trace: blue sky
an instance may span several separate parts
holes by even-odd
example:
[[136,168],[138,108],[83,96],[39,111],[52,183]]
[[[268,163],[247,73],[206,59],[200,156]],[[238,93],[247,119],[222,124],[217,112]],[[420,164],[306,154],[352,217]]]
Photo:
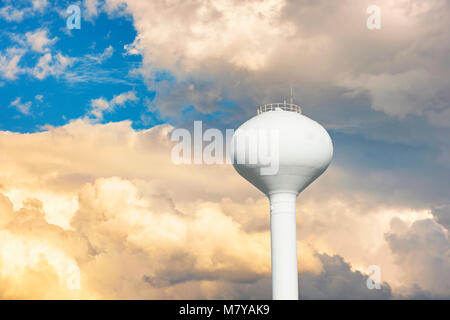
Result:
[[[133,91],[139,99],[118,108],[113,112],[106,112],[101,122],[132,120],[135,128],[150,127],[162,121],[156,111],[150,112],[143,101],[151,102],[155,93],[146,88],[139,74],[134,73],[141,61],[141,55],[127,55],[124,46],[133,42],[136,34],[130,15],[122,15],[110,16],[106,13],[100,13],[95,20],[85,20],[82,11],[81,29],[67,29],[64,10],[73,2],[57,1],[42,13],[35,11],[19,22],[0,19],[1,52],[4,56],[9,48],[15,48],[23,52],[17,65],[20,70],[13,78],[4,77],[0,82],[1,106],[0,129],[18,132],[33,132],[41,130],[44,125],[59,126],[73,119],[84,117],[89,113],[91,99],[103,97],[108,100],[123,92]],[[54,58],[57,53],[74,60],[71,65],[53,75],[49,74],[41,78],[36,77],[31,71],[42,57],[49,52]],[[53,41],[39,52],[32,49],[26,41],[26,34],[43,30],[46,32],[46,37]],[[31,3],[23,2],[22,6],[14,5],[15,9],[24,10],[31,7]],[[19,97],[18,104],[25,106],[22,110],[13,103]],[[102,58],[102,53],[113,52]],[[141,120],[144,115],[145,121]]]

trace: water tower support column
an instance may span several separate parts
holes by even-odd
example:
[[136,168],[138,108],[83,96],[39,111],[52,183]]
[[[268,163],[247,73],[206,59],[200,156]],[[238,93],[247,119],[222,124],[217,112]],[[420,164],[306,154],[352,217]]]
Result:
[[297,194],[292,192],[279,192],[270,194],[271,222],[271,241],[272,285],[272,294],[274,300],[298,300],[298,277],[297,256],[296,233],[296,214],[295,207]]

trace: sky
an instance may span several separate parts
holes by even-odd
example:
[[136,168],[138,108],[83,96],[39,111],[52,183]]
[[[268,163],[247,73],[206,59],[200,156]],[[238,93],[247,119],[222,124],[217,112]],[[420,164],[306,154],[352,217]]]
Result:
[[[269,210],[268,200],[226,164],[175,165],[171,159],[171,134],[176,127],[192,130],[194,121],[203,121],[203,128],[234,129],[255,114],[257,105],[286,100],[292,84],[295,102],[301,105],[304,114],[324,125],[333,140],[334,154],[330,168],[297,198],[297,240],[301,299],[450,299],[450,65],[447,60],[450,52],[450,2],[443,0],[316,1],[300,0],[162,0],[8,1],[1,1],[0,16],[0,299],[267,299],[271,298]],[[382,288],[369,290],[366,285],[369,265],[380,267]],[[368,6],[380,7],[380,29],[367,28]],[[80,29],[68,29],[69,5],[80,7]]]

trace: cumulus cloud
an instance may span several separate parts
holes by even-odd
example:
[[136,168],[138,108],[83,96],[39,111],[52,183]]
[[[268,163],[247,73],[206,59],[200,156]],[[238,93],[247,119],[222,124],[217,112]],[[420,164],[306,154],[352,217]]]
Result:
[[37,79],[41,80],[51,75],[57,77],[64,75],[68,67],[69,67],[74,63],[75,59],[58,52],[57,54],[47,53],[40,57],[34,68],[32,69],[32,73]]
[[[81,82],[106,82],[123,83],[130,84],[126,79],[119,79],[114,74],[115,70],[107,70],[97,67],[109,59],[113,56],[114,50],[112,46],[106,47],[102,52],[96,53],[86,54],[81,57],[75,57],[64,54],[58,50],[54,50],[52,46],[58,39],[57,37],[51,38],[47,29],[41,28],[22,34],[13,34],[9,36],[17,43],[17,46],[8,48],[0,52],[0,77],[9,80],[16,80],[19,74],[29,74],[40,80],[42,80],[50,76],[56,77],[72,83]],[[33,67],[26,67],[19,65],[23,56],[32,51],[37,52],[39,55]]]
[[[249,235],[241,231],[238,224],[213,207],[201,204],[193,213],[182,213],[173,208],[168,200],[157,196],[152,197],[139,195],[137,188],[130,182],[114,178],[105,180],[97,180],[96,185],[86,186],[80,195],[80,208],[73,220],[72,225],[90,240],[94,252],[103,252],[100,264],[108,264],[116,259],[114,255],[121,255],[126,252],[134,257],[136,264],[131,269],[135,268],[134,272],[123,266],[114,271],[118,275],[127,273],[136,281],[141,281],[144,288],[146,284],[155,288],[164,288],[192,281],[211,281],[218,280],[235,282],[244,281],[251,282],[268,273],[268,262],[267,239],[258,233]],[[223,237],[230,236],[234,239],[232,243],[223,243]],[[118,286],[131,286],[131,283],[117,283]],[[111,195],[115,196],[115,201],[111,203]],[[118,204],[123,209],[117,210]]]
[[[12,203],[2,195],[2,234],[4,238],[0,249],[3,253],[2,262],[19,270],[15,280],[7,267],[2,279],[5,287],[3,298],[84,298],[88,297],[115,298],[226,298],[242,297],[269,298],[270,244],[268,230],[249,233],[242,230],[237,222],[220,211],[219,207],[206,203],[196,205],[193,212],[179,212],[168,198],[157,195],[144,195],[132,182],[118,178],[96,179],[95,184],[87,184],[81,190],[79,196],[79,208],[72,218],[71,230],[65,230],[46,222],[42,204],[39,200],[25,200],[20,211],[14,212]],[[360,272],[352,272],[349,265],[336,255],[334,263],[320,257],[323,266],[304,269],[304,294],[308,297],[315,297],[316,292],[309,286],[321,286],[320,298],[337,298],[356,297],[389,298],[388,286],[377,293],[363,292],[366,278]],[[26,287],[45,283],[51,281],[54,285],[44,292],[36,288],[27,292]],[[301,251],[302,265],[312,258]],[[33,272],[36,276],[29,280],[27,272]],[[331,286],[335,292],[323,287],[322,283]],[[15,290],[13,283],[22,285]],[[24,262],[22,255],[30,256]],[[21,249],[12,251],[16,246]],[[349,290],[352,285],[357,289]]]
[[22,3],[14,3],[10,0],[4,1],[6,5],[0,9],[0,17],[9,22],[17,22],[15,23],[21,22],[25,19],[33,16],[37,13],[43,13],[48,5],[47,0],[31,0],[31,6],[27,3],[24,7]]
[[[161,106],[161,112],[173,115],[192,103],[202,113],[211,113],[221,108],[220,101],[234,101],[237,109],[252,110],[258,104],[282,100],[287,94],[289,83],[293,85],[303,101],[316,106],[323,98],[323,92],[342,87],[342,93],[335,92],[328,100],[335,101],[352,93],[356,104],[358,95],[365,94],[371,99],[372,108],[393,117],[420,116],[444,127],[448,127],[448,71],[446,61],[450,44],[445,32],[449,27],[447,16],[450,10],[445,0],[422,3],[412,0],[392,1],[377,1],[382,13],[382,30],[371,31],[366,28],[367,8],[375,3],[371,1],[345,1],[331,4],[326,1],[290,1],[284,0],[262,1],[177,1],[169,3],[162,1],[108,0],[107,4],[112,8],[123,8],[122,3],[131,15],[138,33],[134,42],[126,46],[128,54],[140,54],[144,57],[141,71],[149,87],[156,90],[155,104]],[[177,81],[167,83],[155,81],[160,70],[171,72]],[[246,112],[235,112],[231,116],[245,118]],[[329,102],[326,112],[337,108]],[[321,96],[313,92],[320,87]],[[178,97],[184,94],[187,98],[182,101]]]
[[[112,16],[115,9],[130,13],[137,31],[136,39],[125,47],[128,54],[140,54],[144,57],[141,72],[149,88],[157,91],[152,104],[163,114],[178,115],[179,111],[191,105],[204,114],[219,110],[229,115],[219,121],[239,121],[254,113],[254,105],[281,99],[292,82],[305,111],[322,117],[328,126],[352,133],[363,133],[372,140],[344,142],[336,133],[336,162],[320,180],[301,195],[298,202],[298,239],[301,292],[303,298],[332,298],[447,297],[448,291],[445,286],[438,288],[432,270],[448,268],[448,247],[443,240],[448,228],[446,209],[435,205],[446,190],[419,192],[438,182],[431,174],[429,185],[415,176],[422,171],[424,179],[429,173],[422,163],[414,163],[415,173],[394,166],[411,164],[411,140],[420,144],[420,154],[426,156],[430,143],[445,151],[447,135],[423,123],[422,118],[444,128],[448,125],[447,65],[449,42],[446,36],[448,7],[445,2],[381,1],[382,29],[374,33],[365,28],[367,1],[330,3],[325,1],[180,1],[169,4],[164,1],[109,0],[100,8],[97,1],[85,1],[87,16],[93,19],[102,9]],[[10,297],[193,298],[270,298],[270,266],[268,204],[264,197],[239,178],[229,166],[174,166],[170,159],[170,125],[142,131],[134,131],[129,123],[93,124],[115,108],[137,100],[136,94],[131,91],[109,98],[93,99],[86,119],[30,135],[3,132],[0,136],[0,145],[9,155],[1,158],[0,191],[5,197],[1,222],[5,256],[22,271],[14,278],[11,272],[2,278],[0,285]],[[53,40],[43,32],[28,44],[42,54],[32,73],[39,79],[54,76],[92,82],[97,77],[78,60],[48,51]],[[25,70],[20,69],[21,52],[12,49],[0,55],[0,69],[3,79],[14,79]],[[381,266],[383,281],[387,282],[380,291],[365,288],[366,267],[373,264]],[[108,47],[102,52],[84,57],[90,67],[111,57],[114,48]],[[374,158],[382,157],[381,163],[395,171],[360,167]],[[19,226],[23,223],[44,226],[38,238]],[[392,153],[377,147],[377,139],[389,140]],[[28,261],[8,254],[18,246],[21,257],[40,255]],[[420,121],[392,125],[389,119],[407,120],[419,116]],[[55,283],[47,293],[38,290],[43,281]],[[406,247],[414,241],[424,253],[419,254]],[[433,159],[449,165],[445,154],[433,155]],[[82,74],[67,74],[76,61]],[[77,244],[59,239],[56,235],[77,239]],[[13,290],[15,282],[30,290]],[[80,289],[70,289],[68,283],[80,285]],[[416,129],[399,132],[408,125]],[[372,125],[376,130],[368,133],[367,126]],[[417,260],[414,266],[404,262]],[[427,268],[428,259],[434,262]]]
[[29,11],[25,9],[19,10],[21,9],[17,9],[10,5],[6,5],[0,9],[0,16],[4,19],[9,22],[20,22],[24,19],[24,15]]
[[0,265],[2,272],[0,279],[1,286],[0,295],[1,299],[27,299],[35,297],[52,299],[61,298],[80,298],[82,276],[74,258],[83,254],[87,250],[86,243],[72,233],[65,232],[57,226],[48,224],[44,218],[41,201],[30,199],[24,202],[20,210],[14,211],[13,206],[7,197],[0,195],[0,206],[2,219],[0,225]]
[[337,255],[331,256],[324,254],[319,256],[321,262],[323,266],[323,271],[318,274],[307,272],[301,275],[300,280],[300,297],[303,299],[336,299],[340,300],[357,299],[363,300],[382,299],[392,299],[391,287],[386,282],[382,284],[380,289],[376,289],[368,290],[367,285],[367,275],[357,271],[352,271],[351,265],[345,261],[342,257]]
[[15,107],[18,111],[25,115],[29,115],[30,113],[30,109],[32,104],[31,101],[25,102],[21,102],[21,97],[18,97],[10,103],[10,107],[11,106]]
[[[219,206],[202,201],[185,211],[178,210],[169,195],[164,194],[153,180],[133,182],[122,178],[91,178],[79,188],[73,173],[70,177],[65,175],[50,182],[55,187],[65,180],[67,192],[76,192],[78,205],[69,217],[70,225],[51,218],[40,200],[17,200],[18,194],[14,190],[27,188],[17,186],[19,179],[2,178],[2,190],[10,190],[6,193],[20,203],[18,211],[14,211],[14,205],[3,195],[1,228],[9,237],[2,248],[5,253],[3,263],[13,264],[16,257],[19,267],[41,276],[41,282],[17,274],[20,279],[15,282],[10,273],[4,274],[5,297],[56,297],[149,298],[170,298],[177,291],[188,297],[212,297],[222,294],[220,287],[230,283],[251,283],[268,274],[270,263],[267,230],[249,234],[242,230],[239,224],[223,213]],[[131,151],[136,148],[149,151],[142,155],[142,167],[147,166],[150,155],[170,142],[165,128],[139,133],[134,132],[128,125],[113,125],[115,133],[112,137],[100,127],[99,139],[94,145],[106,147],[104,139],[122,139]],[[65,129],[58,128],[37,138],[47,140],[48,133],[63,142],[78,130],[77,135],[94,126],[78,122]],[[21,260],[19,255],[13,254],[16,238],[27,239],[23,254],[32,251],[39,257],[29,263]],[[26,292],[26,287],[53,280],[58,286],[49,288],[45,294],[39,290]],[[53,197],[43,198],[45,202],[52,202],[60,196],[59,186]],[[63,247],[71,237],[81,240],[70,243],[71,247]],[[18,283],[22,286],[20,292],[13,291],[13,285]],[[178,287],[191,287],[192,292],[178,291]],[[231,236],[236,240],[225,244],[223,238]],[[153,172],[161,172],[161,168],[153,168]],[[82,138],[80,142],[84,145],[87,141]],[[159,154],[166,159],[169,154]],[[45,242],[45,246],[35,239]],[[8,134],[5,138],[14,137]],[[40,173],[42,178],[47,174]],[[32,194],[39,197],[39,193]]]
[[432,213],[438,223],[445,227],[448,230],[450,230],[450,206],[448,205],[442,205],[432,209]]
[[391,228],[390,232],[386,234],[386,239],[395,256],[398,267],[402,269],[401,276],[404,280],[405,286],[404,290],[411,292],[415,294],[424,293],[430,298],[441,298],[448,299],[450,296],[450,243],[448,235],[448,230],[431,219],[427,219],[416,221],[411,224],[406,223],[398,218],[394,218],[391,223]]
[[23,68],[20,67],[19,64],[20,61],[25,52],[24,50],[19,48],[12,47],[7,49],[2,54],[0,51],[0,75],[5,79],[11,80],[15,80],[20,73],[24,72]]
[[85,6],[86,10],[84,10],[84,17],[89,20],[91,20],[97,17],[99,13],[100,9],[100,2],[97,0],[84,0],[84,8]]
[[89,114],[97,120],[101,120],[103,118],[103,114],[107,112],[112,112],[116,107],[120,107],[130,101],[137,101],[138,99],[134,91],[128,91],[115,96],[109,101],[102,97],[100,98],[93,99],[90,101],[91,107]]
[[[145,59],[150,63],[157,63],[158,67],[172,69],[178,64],[184,69],[190,70],[198,67],[207,59],[224,59],[232,65],[252,70],[258,69],[265,66],[272,52],[272,47],[279,45],[293,33],[293,28],[288,22],[280,23],[281,10],[285,5],[284,1],[277,0],[263,1],[256,1],[179,1],[171,5],[162,1],[149,1],[145,2],[131,1],[127,2],[127,6],[133,14],[139,34],[135,44],[145,50],[152,48],[151,55],[145,55]],[[151,20],[145,17],[149,12],[153,12]],[[120,1],[109,1],[114,5]]]
[[87,59],[93,60],[96,63],[102,63],[112,57],[114,50],[112,46],[110,45],[101,53],[97,55],[95,55],[89,54],[84,57]]
[[[61,77],[63,74],[68,80],[73,74],[66,72],[78,59],[64,55],[60,52],[52,52],[52,45],[57,41],[57,37],[50,38],[49,31],[45,28],[40,28],[27,32],[24,34],[13,34],[9,36],[17,43],[17,47],[10,47],[0,53],[0,74],[4,79],[15,80],[19,74],[30,74],[40,80],[44,79],[49,76]],[[30,51],[38,52],[39,57],[33,67],[20,67],[21,58]]]
[[[169,138],[172,127],[165,125],[142,131],[132,130],[130,122],[95,124],[78,119],[66,125],[31,134],[0,132],[0,147],[8,151],[8,156],[1,158],[0,195],[0,263],[6,271],[0,276],[3,298],[270,298],[270,243],[268,205],[267,199],[238,176],[230,166],[185,166],[172,164],[169,153],[173,145]],[[331,168],[319,184],[313,185],[298,200],[298,246],[301,292],[303,298],[390,298],[398,287],[410,283],[405,279],[394,287],[390,281],[400,275],[388,257],[394,240],[383,235],[392,232],[390,222],[394,216],[411,223],[424,218],[424,213],[409,209],[383,206],[364,194],[333,187],[333,180],[345,183],[346,173],[337,168]],[[364,290],[367,265],[380,264],[382,272],[383,290]],[[420,246],[439,252],[445,249],[440,242],[427,242],[424,236]],[[415,281],[424,290],[435,291],[426,278]],[[127,99],[117,96],[113,100],[118,103]],[[393,260],[399,250],[394,250]]]
[[46,0],[32,0],[32,5],[34,10],[41,11],[41,12],[45,10],[45,9],[48,5],[48,1]]
[[[255,105],[283,98],[291,82],[305,109],[325,119],[328,126],[335,129],[336,163],[298,199],[298,239],[301,292],[303,298],[335,298],[448,297],[449,286],[437,276],[449,270],[447,208],[435,205],[448,197],[445,169],[430,175],[429,164],[438,160],[448,169],[448,134],[442,134],[448,125],[448,48],[448,4],[444,1],[379,1],[382,12],[382,30],[373,32],[366,29],[366,9],[372,1],[233,1],[162,1],[108,0],[101,10],[97,1],[85,1],[87,17],[96,17],[103,8],[112,17],[117,10],[130,13],[137,31],[136,39],[125,47],[127,53],[143,55],[141,72],[149,88],[157,91],[152,103],[163,114],[175,115],[190,104],[202,113],[223,112],[228,114],[224,121],[239,121],[254,113]],[[0,296],[12,298],[270,298],[270,244],[267,200],[238,176],[230,166],[175,166],[171,161],[169,135],[173,128],[166,125],[140,131],[133,130],[130,122],[96,124],[106,113],[139,99],[132,90],[112,97],[93,99],[86,119],[31,134],[0,132],[0,149],[9,151],[0,157]],[[21,73],[29,72],[39,79],[52,76],[83,81],[105,80],[85,67],[106,61],[113,53],[112,47],[78,60],[50,50],[53,39],[41,28],[22,38],[23,49],[9,48],[0,53],[0,75],[12,81]],[[385,283],[380,291],[364,288],[367,265],[380,265]],[[34,69],[21,70],[20,59],[29,47],[41,54]],[[11,105],[28,112],[32,105],[17,98]],[[24,19],[25,15],[4,7],[0,12],[7,12],[14,19]],[[78,75],[67,73],[76,62],[80,62]],[[387,150],[379,147],[379,140],[390,142]],[[361,165],[378,159],[376,168]],[[46,1],[35,1],[36,8],[43,8]],[[425,122],[445,128],[439,131]]]
[[49,46],[56,42],[57,38],[50,39],[48,36],[48,31],[45,29],[37,29],[34,31],[25,33],[25,39],[27,43],[31,48],[33,50],[41,53],[50,51]]
[[[10,38],[17,43],[17,46],[8,48],[0,53],[0,76],[5,79],[14,80],[21,74],[30,74],[36,78],[42,80],[50,76],[63,79],[70,82],[91,82],[95,81],[100,82],[110,81],[126,83],[124,79],[117,79],[111,75],[111,71],[104,70],[96,67],[96,65],[101,64],[109,59],[113,56],[114,50],[112,46],[108,46],[102,51],[98,53],[85,54],[81,57],[75,57],[64,54],[58,50],[54,50],[53,46],[59,38],[55,37],[52,38],[47,28],[40,28],[21,34],[11,34]],[[32,51],[38,53],[38,57],[33,67],[21,67],[20,63],[23,56]]]

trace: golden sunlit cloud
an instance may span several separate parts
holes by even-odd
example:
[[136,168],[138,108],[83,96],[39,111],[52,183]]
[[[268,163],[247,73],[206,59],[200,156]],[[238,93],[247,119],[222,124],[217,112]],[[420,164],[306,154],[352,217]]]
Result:
[[[78,120],[64,126],[33,134],[0,134],[0,146],[10,151],[1,160],[0,239],[2,298],[191,298],[234,297],[244,290],[249,297],[259,297],[258,286],[270,276],[270,243],[268,203],[264,196],[246,185],[229,165],[211,166],[175,165],[170,160],[170,151],[173,144],[168,137],[173,128],[165,125],[142,131],[132,129],[129,122],[98,124]],[[371,205],[370,200],[362,207],[354,207],[347,200],[331,195],[319,202],[324,187],[314,187],[298,200],[298,247],[300,272],[321,275],[324,265],[317,253],[342,255],[362,268],[383,260],[372,260],[385,245],[384,234],[389,230],[392,217],[407,217],[411,222],[430,217],[419,212],[402,214],[402,210],[377,207],[361,212]],[[336,167],[323,179],[332,179],[341,174]],[[352,230],[352,238],[347,237],[348,230]]]

